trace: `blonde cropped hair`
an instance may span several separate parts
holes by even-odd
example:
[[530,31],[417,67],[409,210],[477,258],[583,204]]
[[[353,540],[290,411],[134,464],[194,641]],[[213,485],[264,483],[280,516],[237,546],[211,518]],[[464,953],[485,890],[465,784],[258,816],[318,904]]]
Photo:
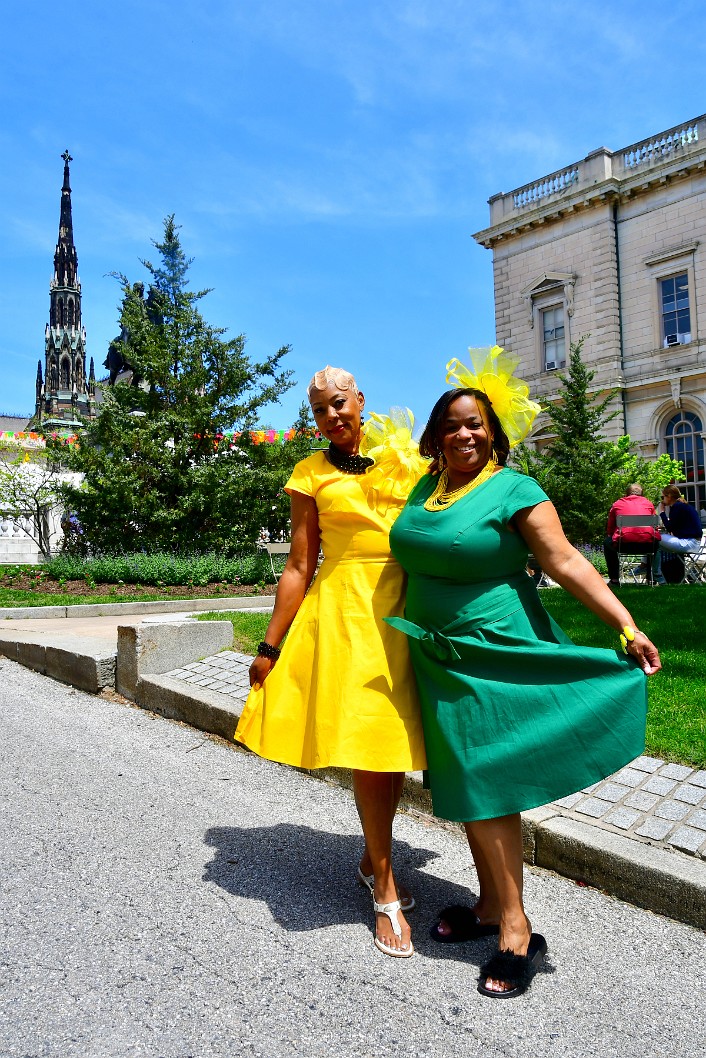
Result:
[[346,390],[351,389],[354,395],[357,395],[359,391],[353,375],[343,369],[328,365],[323,369],[316,372],[309,383],[307,393],[310,398],[313,390],[323,390],[331,383],[341,390]]

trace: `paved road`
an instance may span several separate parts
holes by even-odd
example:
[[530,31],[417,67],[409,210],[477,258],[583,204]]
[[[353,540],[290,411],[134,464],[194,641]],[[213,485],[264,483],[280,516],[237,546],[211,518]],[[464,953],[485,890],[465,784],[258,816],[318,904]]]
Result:
[[484,944],[442,948],[425,938],[434,909],[474,888],[475,878],[459,833],[402,816],[396,830],[399,873],[415,891],[420,906],[413,916],[417,956],[397,962],[373,950],[370,899],[351,881],[360,845],[354,807],[346,791],[254,758],[190,729],[121,704],[85,695],[0,658],[0,785],[4,822],[0,835],[0,900],[5,931],[1,943],[0,1055],[4,1058],[210,1058],[304,1056],[447,1058],[451,1054],[505,1058],[687,1058],[702,1052],[706,1035],[706,941],[703,934],[541,871],[527,870],[527,898],[536,928],[548,936],[552,958],[525,998],[503,1002],[484,999],[475,991],[477,965],[491,950]]

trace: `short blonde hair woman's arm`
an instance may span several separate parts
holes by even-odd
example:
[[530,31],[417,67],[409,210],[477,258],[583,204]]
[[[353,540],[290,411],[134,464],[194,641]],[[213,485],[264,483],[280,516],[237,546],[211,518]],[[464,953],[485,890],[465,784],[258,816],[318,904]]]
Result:
[[[320,533],[317,507],[314,499],[299,492],[292,492],[290,497],[291,511],[291,546],[288,558],[278,584],[273,612],[265,636],[265,642],[275,647],[279,646],[290,626],[304,598],[315,573],[320,546]],[[262,684],[275,663],[273,659],[257,656],[250,666],[250,685]]]

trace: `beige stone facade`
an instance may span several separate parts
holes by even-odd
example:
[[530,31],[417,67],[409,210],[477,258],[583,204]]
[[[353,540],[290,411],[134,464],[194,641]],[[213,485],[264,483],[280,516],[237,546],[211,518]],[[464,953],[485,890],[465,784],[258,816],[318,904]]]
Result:
[[[620,415],[611,423],[612,437],[628,432],[646,457],[669,451],[687,466],[683,491],[697,507],[705,506],[704,439],[706,432],[706,115],[615,152],[602,147],[578,162],[509,193],[490,198],[490,226],[473,237],[493,252],[497,342],[520,358],[520,374],[529,382],[533,395],[550,398],[561,389],[555,372],[564,366],[571,342],[587,334],[583,358],[596,375],[595,386],[619,389]],[[542,442],[542,421],[531,436],[539,446]]]

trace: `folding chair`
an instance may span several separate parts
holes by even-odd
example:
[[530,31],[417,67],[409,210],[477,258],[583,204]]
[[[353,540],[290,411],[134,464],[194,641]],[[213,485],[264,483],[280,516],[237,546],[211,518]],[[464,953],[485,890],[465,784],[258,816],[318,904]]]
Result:
[[683,552],[679,554],[682,559],[684,564],[684,575],[683,582],[690,583],[699,583],[706,584],[706,539],[701,543],[700,550],[693,552]]
[[272,573],[276,581],[280,578],[282,570],[275,568],[274,555],[289,555],[291,544],[290,540],[285,542],[267,542],[265,546],[269,556]]
[[527,560],[526,571],[534,582],[537,588],[549,587],[554,586],[554,583],[542,569],[534,555],[530,553]]
[[659,529],[662,525],[659,515],[616,515],[616,521],[618,536],[616,546],[619,565],[619,581],[623,580],[627,571],[635,584],[641,583],[634,568],[635,555],[648,556],[648,564],[643,582],[653,584],[654,580],[651,572],[651,561],[659,547],[659,538],[654,538],[652,542],[636,542],[626,539],[624,535],[624,530],[634,528],[642,528]]

